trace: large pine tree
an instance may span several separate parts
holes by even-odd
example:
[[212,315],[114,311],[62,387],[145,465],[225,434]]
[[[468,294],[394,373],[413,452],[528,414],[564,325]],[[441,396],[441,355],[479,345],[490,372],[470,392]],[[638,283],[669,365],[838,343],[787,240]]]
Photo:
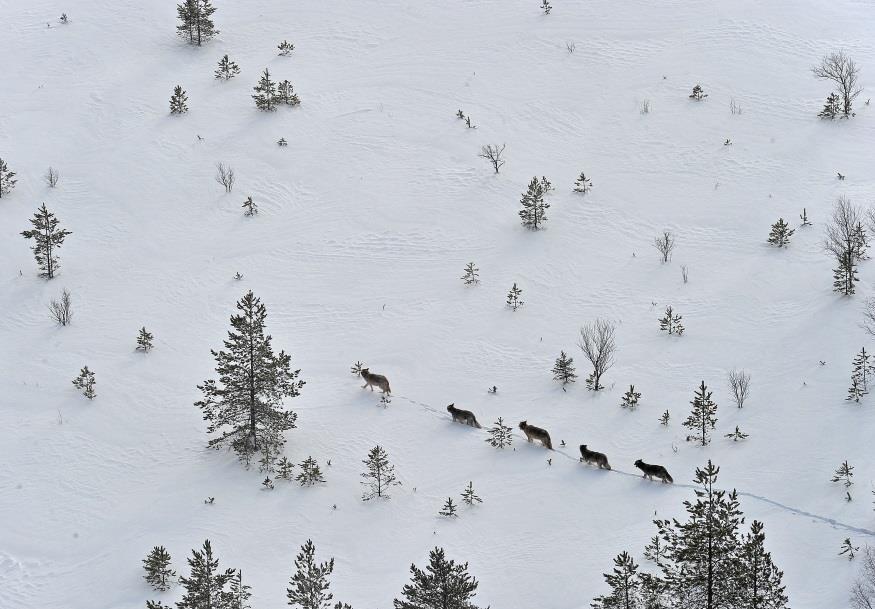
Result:
[[475,596],[478,583],[474,577],[467,573],[468,563],[457,564],[452,560],[446,560],[444,549],[437,547],[430,551],[428,566],[423,570],[417,568],[415,564],[411,564],[411,582],[403,587],[402,593],[403,599],[394,599],[394,609],[478,609],[470,600]]
[[185,591],[182,599],[176,603],[178,609],[230,609],[233,595],[226,588],[236,573],[234,569],[227,569],[223,572],[219,570],[219,560],[213,556],[210,540],[205,540],[201,551],[192,550],[192,556],[187,560],[190,567],[190,575],[186,577],[180,577],[180,581]]
[[691,401],[692,409],[690,414],[683,424],[686,427],[691,430],[691,434],[687,436],[687,440],[697,442],[704,446],[710,442],[710,432],[715,428],[716,422],[717,405],[711,398],[712,392],[708,391],[707,387],[703,380],[695,392],[693,401]]
[[287,592],[288,604],[303,609],[330,609],[333,596],[329,591],[330,583],[328,579],[334,568],[334,559],[332,558],[327,562],[317,563],[315,559],[315,547],[312,541],[308,539],[302,547],[295,560],[296,571],[291,578]]
[[174,570],[170,567],[171,559],[170,555],[163,546],[155,546],[148,555],[142,562],[146,573],[143,578],[157,591],[166,591],[170,586],[171,580],[176,574]]
[[291,357],[283,351],[275,355],[272,345],[272,337],[265,333],[266,308],[250,290],[236,305],[240,313],[231,317],[231,328],[224,343],[225,350],[211,351],[216,363],[218,382],[212,378],[197,387],[203,392],[203,399],[195,403],[203,412],[204,420],[208,422],[208,433],[218,435],[207,442],[210,447],[230,446],[248,466],[253,454],[260,452],[265,457],[278,454],[285,442],[284,432],[295,427],[296,413],[283,409],[283,398],[298,396],[305,381],[299,379],[300,370],[291,370]]
[[30,220],[33,229],[24,231],[20,234],[27,239],[33,239],[34,243],[31,247],[40,270],[40,276],[51,280],[60,267],[59,260],[55,251],[62,246],[66,237],[72,233],[68,230],[59,228],[59,221],[52,212],[47,209],[44,202]]
[[523,225],[532,230],[538,230],[547,219],[546,214],[546,210],[551,206],[545,201],[543,185],[537,177],[533,177],[520,201],[522,208],[519,212],[520,217]]

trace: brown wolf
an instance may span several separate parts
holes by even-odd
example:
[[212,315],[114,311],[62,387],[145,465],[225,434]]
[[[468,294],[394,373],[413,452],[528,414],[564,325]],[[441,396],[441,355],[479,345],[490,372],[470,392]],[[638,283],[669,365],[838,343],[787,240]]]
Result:
[[457,422],[477,428],[482,428],[471,411],[455,408],[454,403],[447,406],[447,410],[451,415],[454,422]]
[[382,375],[370,373],[368,368],[363,368],[360,373],[365,382],[362,388],[370,387],[372,392],[375,385],[384,393],[391,393],[388,379]]
[[532,425],[528,425],[526,420],[519,423],[519,428],[523,431],[527,438],[527,441],[531,443],[534,440],[538,440],[548,449],[553,450],[551,440],[548,432],[541,428]]
[[653,480],[654,476],[661,479],[663,483],[674,483],[672,478],[664,467],[660,465],[649,464],[645,463],[640,459],[639,459],[634,462],[635,467],[639,468],[643,473],[643,477]]
[[611,467],[605,454],[599,452],[588,450],[587,445],[580,445],[581,458],[580,461],[585,463],[597,465],[601,469],[611,470]]

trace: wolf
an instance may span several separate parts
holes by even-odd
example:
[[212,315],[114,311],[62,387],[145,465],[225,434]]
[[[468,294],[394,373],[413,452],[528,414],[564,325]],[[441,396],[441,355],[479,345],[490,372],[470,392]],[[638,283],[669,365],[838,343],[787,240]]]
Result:
[[588,450],[587,445],[580,445],[579,450],[580,448],[581,457],[580,461],[596,465],[601,469],[611,470],[611,467],[605,454],[599,452]]
[[470,411],[456,408],[454,403],[447,406],[447,410],[451,415],[454,422],[457,422],[468,425],[479,429],[483,427],[478,423],[474,414]]
[[674,483],[672,478],[664,467],[660,465],[648,464],[639,459],[634,462],[635,467],[639,468],[643,473],[643,477],[653,480],[654,476],[661,479],[663,483]]
[[527,438],[527,441],[531,443],[534,440],[539,440],[546,448],[553,450],[552,444],[549,433],[544,429],[531,425],[527,424],[527,421],[521,421],[519,424],[519,428],[523,431]]
[[388,379],[382,375],[370,373],[368,368],[363,368],[360,373],[365,382],[362,388],[370,387],[372,392],[374,386],[377,386],[383,393],[390,394],[391,392]]

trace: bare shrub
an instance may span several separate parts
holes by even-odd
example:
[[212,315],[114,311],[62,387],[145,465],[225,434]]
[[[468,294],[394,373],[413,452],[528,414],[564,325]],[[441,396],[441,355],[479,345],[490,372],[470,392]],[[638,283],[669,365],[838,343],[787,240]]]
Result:
[[728,374],[728,383],[732,399],[737,404],[738,408],[742,408],[744,403],[749,395],[750,391],[750,374],[743,370],[731,370]]
[[651,106],[650,100],[645,98],[642,102],[641,104],[640,113],[643,115],[649,114]]
[[862,563],[858,577],[852,586],[851,591],[850,601],[852,609],[871,609],[875,608],[875,550],[868,546],[863,551]]
[[825,55],[819,64],[811,68],[813,74],[818,78],[829,80],[835,84],[842,103],[842,113],[845,118],[851,117],[853,100],[862,92],[862,87],[858,85],[860,71],[853,60],[842,52]]
[[684,285],[688,283],[688,267],[685,265],[681,265],[681,269],[683,281]]
[[580,330],[580,338],[578,344],[580,348],[593,367],[593,371],[586,381],[587,387],[596,392],[604,387],[600,383],[602,375],[614,364],[614,354],[616,350],[615,338],[615,325],[608,320],[596,319],[593,323],[582,326]]
[[569,54],[573,54],[576,48],[576,45],[574,41],[568,41],[565,43],[566,47],[566,48],[569,53]]
[[499,147],[498,145],[486,145],[481,148],[481,152],[478,156],[487,159],[492,165],[496,174],[498,174],[500,168],[506,163],[501,158],[507,144],[503,144]]
[[741,115],[743,111],[741,106],[736,101],[734,98],[731,98],[729,107],[732,115]]
[[662,262],[664,263],[668,262],[675,247],[675,239],[672,233],[668,231],[664,231],[662,235],[658,236],[654,239],[654,247],[658,250],[662,257]]
[[217,182],[224,186],[226,193],[231,193],[235,179],[235,175],[233,169],[221,162],[216,164],[217,173],[215,179]]
[[50,166],[47,171],[44,177],[46,182],[50,188],[55,188],[59,180],[59,174],[57,170]]
[[69,324],[72,317],[72,300],[70,292],[64,287],[59,301],[53,298],[48,306],[52,317],[59,325],[65,326]]

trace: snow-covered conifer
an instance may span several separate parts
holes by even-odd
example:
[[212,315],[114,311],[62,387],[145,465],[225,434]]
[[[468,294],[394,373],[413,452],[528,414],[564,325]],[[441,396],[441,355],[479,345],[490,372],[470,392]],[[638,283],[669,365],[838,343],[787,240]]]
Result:
[[24,231],[20,234],[27,239],[33,239],[34,243],[31,247],[40,270],[39,276],[52,279],[60,267],[59,260],[56,252],[63,244],[66,237],[72,233],[68,230],[59,228],[59,221],[53,213],[49,211],[44,202],[30,220],[33,229]]

